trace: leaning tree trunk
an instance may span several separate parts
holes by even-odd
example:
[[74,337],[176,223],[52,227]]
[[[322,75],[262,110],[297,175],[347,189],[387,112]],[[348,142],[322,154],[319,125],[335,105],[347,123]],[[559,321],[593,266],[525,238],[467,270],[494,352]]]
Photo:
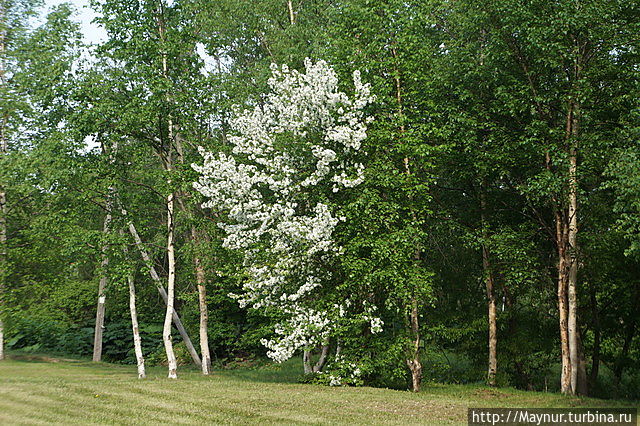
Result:
[[328,357],[330,346],[329,344],[324,344],[322,347],[320,356],[318,360],[314,366],[313,367],[313,373],[317,373],[321,372],[326,364]]
[[[314,364],[312,364],[312,349],[305,349],[303,352],[303,365],[305,374],[318,373],[322,371],[327,362],[330,348],[329,343],[322,345],[321,352],[318,361]],[[339,350],[336,354],[336,358],[339,354]]]
[[[139,252],[164,302],[167,303],[167,293],[164,288],[161,280],[154,266],[151,258],[145,248],[135,226],[132,221],[128,219],[128,213],[124,208],[120,208],[123,215],[127,220],[129,231],[133,238]],[[201,360],[187,332],[178,315],[174,309],[173,316],[173,321],[183,340],[194,362],[197,366],[201,366]]]

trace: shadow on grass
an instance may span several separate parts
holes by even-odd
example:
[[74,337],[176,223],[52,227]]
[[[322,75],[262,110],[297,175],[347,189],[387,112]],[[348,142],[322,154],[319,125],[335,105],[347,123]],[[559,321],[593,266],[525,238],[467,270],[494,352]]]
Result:
[[270,363],[254,367],[246,368],[224,369],[214,369],[212,373],[216,375],[250,382],[271,383],[296,384],[299,383],[303,373],[301,363],[296,360],[290,360],[280,364],[274,363]]

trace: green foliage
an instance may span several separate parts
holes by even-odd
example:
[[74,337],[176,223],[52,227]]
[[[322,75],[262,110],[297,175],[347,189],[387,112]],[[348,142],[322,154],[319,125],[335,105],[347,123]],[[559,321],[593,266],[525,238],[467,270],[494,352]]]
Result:
[[[98,279],[108,276],[104,359],[125,363],[134,362],[128,304],[127,276],[135,276],[143,349],[148,365],[165,363],[161,339],[164,305],[126,230],[129,218],[136,226],[162,280],[166,279],[166,194],[177,192],[181,205],[177,212],[177,308],[194,341],[199,322],[194,262],[197,257],[204,265],[208,295],[210,347],[219,364],[258,364],[265,351],[259,340],[271,337],[279,313],[262,314],[239,307],[230,296],[245,279],[240,258],[220,246],[219,212],[200,210],[201,197],[191,189],[198,144],[212,151],[230,150],[225,136],[232,105],[260,104],[272,61],[299,69],[305,57],[328,60],[344,80],[357,68],[378,99],[368,112],[374,117],[365,144],[366,181],[356,190],[341,193],[333,206],[347,219],[338,225],[336,236],[345,253],[332,267],[334,281],[324,289],[332,304],[352,300],[353,317],[341,323],[324,373],[304,379],[323,384],[369,385],[405,389],[410,381],[406,363],[413,339],[408,320],[412,300],[417,301],[424,377],[427,382],[472,383],[484,381],[487,354],[486,277],[493,274],[498,314],[498,384],[536,390],[558,389],[557,258],[555,214],[567,205],[569,148],[578,142],[579,244],[578,317],[587,370],[600,367],[590,391],[604,397],[638,398],[640,306],[640,163],[638,115],[639,11],[638,1],[534,2],[509,1],[292,1],[293,21],[283,0],[223,1],[176,0],[172,4],[102,0],[93,4],[109,37],[87,62],[80,60],[83,47],[68,4],[55,8],[37,29],[26,28],[36,2],[10,1],[0,23],[6,49],[0,60],[7,71],[0,89],[1,130],[9,142],[8,154],[0,156],[0,182],[7,193],[8,254],[2,270],[3,310],[9,350],[58,352],[84,356],[91,354]],[[102,232],[109,190],[114,187],[129,216],[114,208],[111,232]],[[566,136],[568,104],[579,104],[580,131],[577,140]],[[384,323],[381,333],[372,333],[369,316],[372,305]],[[215,69],[203,73],[202,47]],[[181,343],[175,348],[182,363],[191,362]],[[490,266],[483,265],[483,248],[489,253]],[[111,263],[100,267],[103,249]],[[167,170],[168,153],[173,155],[173,170]]]

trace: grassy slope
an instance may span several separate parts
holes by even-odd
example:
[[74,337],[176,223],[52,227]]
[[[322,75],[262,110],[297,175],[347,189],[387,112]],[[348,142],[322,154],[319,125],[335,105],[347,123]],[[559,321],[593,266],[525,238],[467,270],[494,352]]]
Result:
[[94,423],[127,424],[279,423],[294,424],[346,423],[353,424],[403,424],[466,423],[466,407],[541,407],[634,405],[628,403],[582,398],[566,398],[561,395],[519,391],[511,389],[494,389],[471,385],[427,385],[420,394],[376,388],[333,388],[320,386],[296,384],[294,365],[272,366],[258,370],[238,370],[216,371],[208,379],[193,371],[179,370],[179,381],[166,380],[164,368],[150,368],[148,380],[140,381],[135,378],[135,367],[39,359],[38,361],[12,360],[0,362],[0,424],[87,424]]

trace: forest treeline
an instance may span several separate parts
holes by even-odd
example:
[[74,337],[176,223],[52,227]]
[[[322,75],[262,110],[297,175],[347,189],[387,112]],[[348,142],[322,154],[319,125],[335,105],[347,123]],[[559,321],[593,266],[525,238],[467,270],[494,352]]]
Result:
[[170,377],[179,375],[179,364],[194,362],[208,375],[211,366],[271,358],[279,362],[297,356],[306,380],[333,385],[369,385],[419,390],[422,381],[467,382],[606,397],[640,398],[640,45],[640,4],[635,0],[459,0],[384,1],[266,0],[97,0],[91,3],[107,36],[99,45],[84,45],[71,5],[56,6],[38,26],[31,25],[41,6],[33,0],[0,0],[0,263],[0,348],[38,352],[60,352],[137,365],[142,378],[145,364],[168,364]]

